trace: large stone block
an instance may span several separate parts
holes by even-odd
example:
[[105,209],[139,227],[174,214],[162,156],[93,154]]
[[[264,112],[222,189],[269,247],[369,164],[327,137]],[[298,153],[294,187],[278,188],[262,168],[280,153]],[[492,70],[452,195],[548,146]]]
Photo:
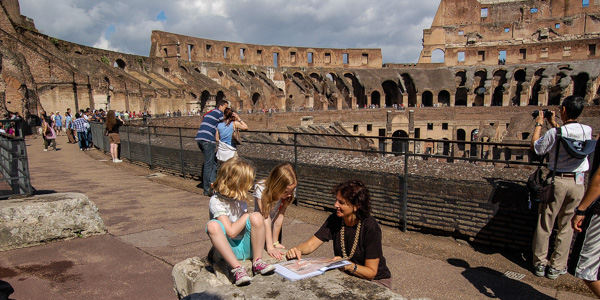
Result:
[[77,193],[55,193],[55,194],[35,196],[26,198],[13,199],[0,201],[0,251],[31,246],[52,240],[82,237],[106,233],[106,228],[98,212],[98,207],[83,194]]
[[[207,299],[218,299],[222,300],[229,299],[367,299],[371,300],[386,299],[406,299],[386,288],[369,281],[357,278],[335,270],[331,270],[322,275],[292,282],[276,274],[264,276],[259,275],[254,276],[250,285],[239,287],[235,286],[230,279],[230,268],[222,259],[213,264],[209,263],[207,258],[192,257],[185,260],[175,265],[172,272],[174,283],[175,292],[180,299],[190,300]],[[240,263],[249,271],[251,266],[249,260]],[[273,264],[273,260],[265,256],[266,260]]]

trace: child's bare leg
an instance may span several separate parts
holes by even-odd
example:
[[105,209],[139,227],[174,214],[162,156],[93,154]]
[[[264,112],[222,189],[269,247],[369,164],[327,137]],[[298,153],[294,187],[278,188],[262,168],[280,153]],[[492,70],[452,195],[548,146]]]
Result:
[[255,212],[250,215],[251,229],[251,240],[253,255],[252,261],[254,262],[258,259],[262,258],[263,250],[265,243],[265,236],[264,223],[262,215],[257,212]]
[[240,266],[239,262],[227,240],[226,236],[225,236],[219,223],[214,221],[210,221],[212,222],[208,222],[207,227],[208,234],[214,247],[228,264],[233,268],[236,268]]

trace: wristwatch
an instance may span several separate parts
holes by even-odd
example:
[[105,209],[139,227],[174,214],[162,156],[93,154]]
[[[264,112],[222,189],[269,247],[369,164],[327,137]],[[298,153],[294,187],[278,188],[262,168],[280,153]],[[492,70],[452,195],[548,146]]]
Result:
[[577,206],[574,211],[575,215],[580,216],[584,216],[586,212],[586,210],[579,210]]
[[539,126],[543,126],[541,123],[537,122],[536,121],[535,127]]

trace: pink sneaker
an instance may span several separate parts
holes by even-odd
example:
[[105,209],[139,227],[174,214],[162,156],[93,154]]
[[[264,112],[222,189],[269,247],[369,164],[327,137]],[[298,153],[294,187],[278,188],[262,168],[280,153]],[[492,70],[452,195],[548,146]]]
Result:
[[248,274],[243,266],[238,267],[231,270],[235,277],[235,285],[240,286],[248,284],[252,281],[252,279]]
[[262,259],[257,259],[253,264],[252,268],[254,274],[260,273],[261,275],[265,275],[274,271],[276,269],[273,265],[263,262]]

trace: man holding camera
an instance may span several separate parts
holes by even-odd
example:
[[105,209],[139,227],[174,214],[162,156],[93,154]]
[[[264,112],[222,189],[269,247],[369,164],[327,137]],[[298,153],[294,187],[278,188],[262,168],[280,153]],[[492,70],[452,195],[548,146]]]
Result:
[[[540,112],[535,118],[535,127],[531,142],[531,149],[538,155],[549,154],[548,168],[555,172],[554,195],[554,201],[546,203],[539,203],[538,220],[533,242],[533,256],[534,272],[536,276],[545,276],[550,279],[555,279],[566,273],[567,261],[573,233],[570,221],[584,194],[584,174],[589,168],[587,157],[580,159],[571,157],[559,140],[557,140],[557,130],[561,130],[562,136],[580,140],[590,140],[592,133],[592,128],[578,123],[577,119],[583,110],[585,103],[584,98],[577,96],[567,96],[559,107],[559,114],[563,124],[561,128],[555,120],[555,113],[551,111]],[[548,260],[548,253],[549,239],[556,221],[558,229],[555,241],[554,251]],[[546,119],[552,127],[541,137],[541,131]],[[558,158],[555,171],[555,155],[558,147],[559,149]],[[551,180],[552,174],[551,171],[547,180]]]

